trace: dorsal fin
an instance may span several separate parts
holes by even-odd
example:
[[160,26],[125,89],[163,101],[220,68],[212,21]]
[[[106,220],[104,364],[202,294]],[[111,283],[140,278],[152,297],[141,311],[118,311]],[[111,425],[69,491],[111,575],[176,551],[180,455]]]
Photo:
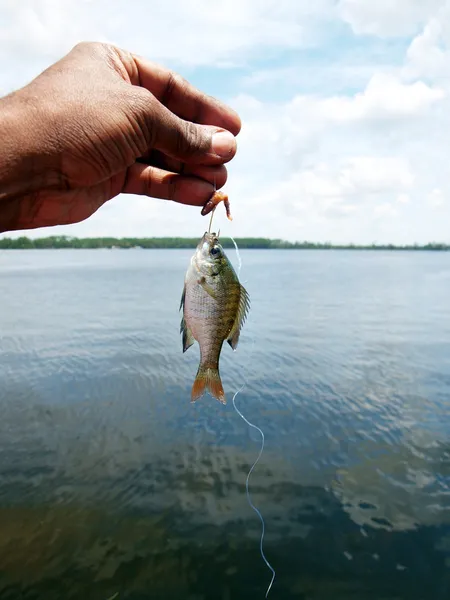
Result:
[[227,339],[228,342],[234,351],[238,344],[239,340],[240,332],[245,321],[250,307],[250,299],[248,294],[244,287],[240,283],[240,296],[238,309],[235,321]]

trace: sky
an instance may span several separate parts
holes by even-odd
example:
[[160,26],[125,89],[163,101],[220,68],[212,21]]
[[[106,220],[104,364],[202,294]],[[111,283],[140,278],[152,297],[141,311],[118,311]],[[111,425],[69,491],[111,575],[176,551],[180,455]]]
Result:
[[[0,96],[21,87],[83,40],[110,42],[174,69],[202,90],[228,103],[240,114],[243,124],[236,157],[228,166],[229,178],[224,190],[229,194],[234,220],[228,223],[223,211],[217,210],[215,218],[224,235],[280,238],[286,240],[343,243],[421,243],[450,241],[450,0],[173,0],[0,0]],[[31,238],[49,235],[97,236],[202,236],[207,223],[199,208],[143,197],[122,195],[103,206],[95,215],[80,224],[26,231]]]

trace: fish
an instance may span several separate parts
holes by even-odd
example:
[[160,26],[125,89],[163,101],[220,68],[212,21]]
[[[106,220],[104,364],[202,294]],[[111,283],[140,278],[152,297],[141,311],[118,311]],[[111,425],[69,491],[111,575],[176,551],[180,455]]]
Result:
[[205,232],[197,246],[186,272],[180,306],[183,311],[180,327],[184,354],[197,340],[200,350],[200,361],[191,392],[191,402],[195,402],[203,396],[207,391],[222,404],[227,404],[219,370],[219,360],[223,344],[226,340],[233,350],[237,348],[241,331],[246,320],[250,307],[249,294],[241,283],[231,263],[227,257],[216,233]]

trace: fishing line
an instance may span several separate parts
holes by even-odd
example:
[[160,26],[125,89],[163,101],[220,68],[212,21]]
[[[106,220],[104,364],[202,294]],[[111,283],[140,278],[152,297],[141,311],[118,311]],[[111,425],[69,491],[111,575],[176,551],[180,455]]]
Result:
[[[215,205],[212,211],[210,219],[208,233],[210,233],[214,214],[216,207]],[[213,179],[214,183],[214,194],[216,191],[216,179],[215,174]]]
[[216,207],[214,207],[212,211],[209,224],[208,233],[212,232],[211,231],[212,222],[214,214]]
[[[275,571],[267,559],[264,553],[263,546],[265,531],[265,521],[259,509],[253,504],[249,490],[249,483],[250,477],[261,457],[265,446],[265,437],[263,431],[257,426],[249,421],[236,406],[235,400],[237,396],[244,388],[247,384],[247,377],[245,377],[242,385],[235,393],[232,399],[233,406],[236,412],[244,421],[247,425],[260,433],[261,437],[261,445],[259,453],[255,461],[249,471],[246,480],[246,494],[249,505],[259,517],[262,527],[260,542],[260,553],[266,565],[272,573],[272,578],[266,592],[265,598],[267,598],[273,584],[276,575]],[[239,278],[242,265],[242,261],[240,255],[238,247],[234,239],[230,235],[230,238],[235,246],[238,263],[238,278]],[[254,348],[254,337],[253,339],[253,346]],[[253,355],[253,348],[251,353]]]

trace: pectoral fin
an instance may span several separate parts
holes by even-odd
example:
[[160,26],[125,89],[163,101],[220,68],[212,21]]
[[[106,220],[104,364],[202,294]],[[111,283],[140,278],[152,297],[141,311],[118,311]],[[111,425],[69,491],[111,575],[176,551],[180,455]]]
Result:
[[181,310],[184,306],[186,290],[186,285],[184,285],[182,294],[180,304],[179,310]]
[[198,284],[214,299],[217,300],[217,296],[213,289],[206,283],[206,279],[203,277],[198,280]]
[[[182,333],[183,354],[190,347],[193,345],[195,340],[192,333],[187,324],[183,316],[181,320],[180,327],[180,333]],[[180,311],[184,306],[186,290],[186,286],[184,286],[181,299],[180,306]]]
[[238,309],[235,321],[228,337],[227,340],[232,349],[235,350],[238,344],[241,329],[246,319],[250,306],[250,302],[249,295],[245,289],[241,284],[240,289],[240,297]]
[[183,315],[180,326],[180,333],[182,333],[183,354],[189,348],[193,345],[195,340],[191,331],[187,325]]

